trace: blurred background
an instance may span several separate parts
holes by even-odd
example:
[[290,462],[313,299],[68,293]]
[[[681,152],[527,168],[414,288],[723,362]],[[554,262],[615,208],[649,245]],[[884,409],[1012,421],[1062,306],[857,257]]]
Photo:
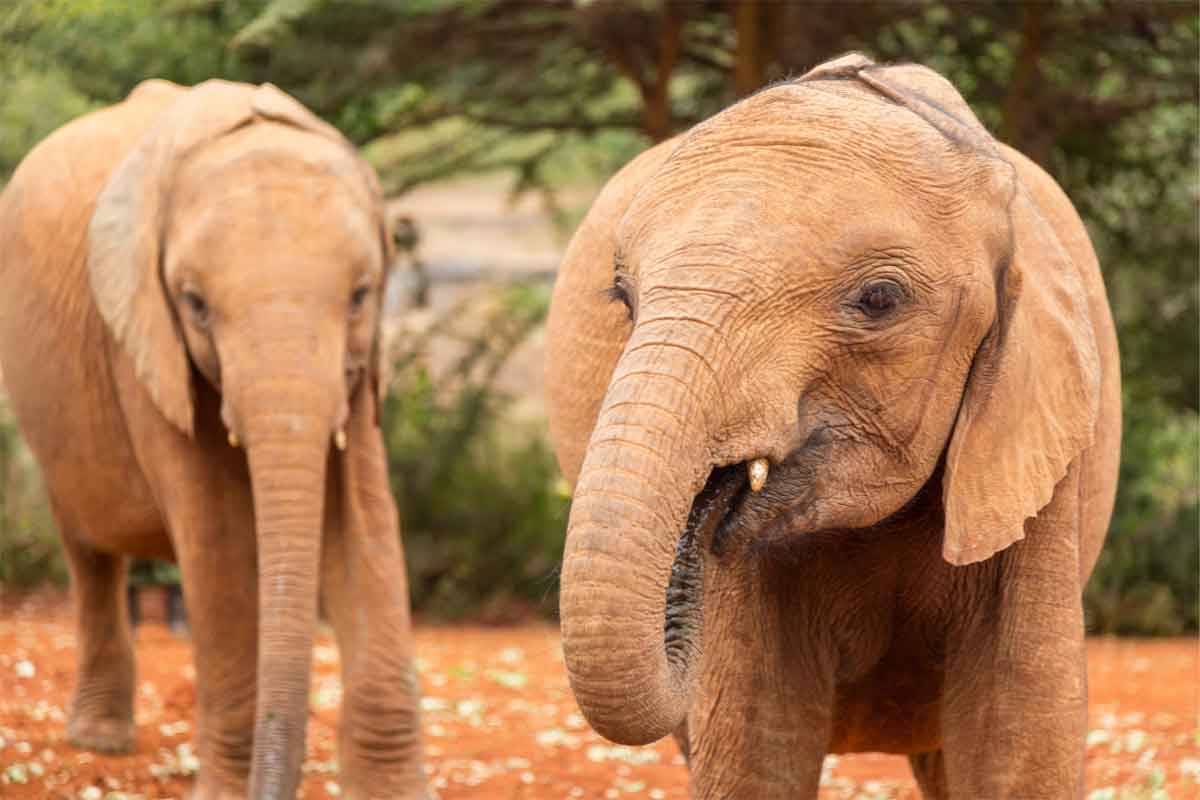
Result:
[[[120,100],[142,79],[159,77],[189,84],[213,77],[277,84],[343,131],[378,169],[390,201],[400,251],[386,325],[397,368],[384,418],[393,487],[400,508],[415,610],[424,618],[502,621],[555,614],[558,565],[569,499],[543,430],[540,333],[554,270],[574,226],[605,179],[645,146],[685,129],[767,83],[794,77],[830,57],[855,48],[881,61],[919,61],[948,76],[995,135],[1037,160],[1062,184],[1085,220],[1101,260],[1120,334],[1125,412],[1120,490],[1108,542],[1085,596],[1090,632],[1175,635],[1197,630],[1200,509],[1197,106],[1200,15],[1194,2],[949,3],[937,2],[782,3],[753,0],[670,2],[663,0],[342,0],[7,0],[0,9],[0,185],[37,141],[74,116]],[[0,392],[0,590],[64,582],[66,575],[35,471]],[[141,569],[142,580],[170,583],[171,569]]]

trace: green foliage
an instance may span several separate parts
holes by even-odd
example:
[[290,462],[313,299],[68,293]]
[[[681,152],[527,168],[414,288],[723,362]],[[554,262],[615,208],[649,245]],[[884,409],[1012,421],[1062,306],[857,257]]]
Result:
[[[991,131],[1044,166],[1060,182],[1086,222],[1102,264],[1121,343],[1125,420],[1122,480],[1109,540],[1087,595],[1090,624],[1095,630],[1169,632],[1197,627],[1197,415],[1200,411],[1200,277],[1197,270],[1197,209],[1200,202],[1196,65],[1200,35],[1200,13],[1188,2],[949,3],[945,2],[776,3],[667,0],[108,0],[10,0],[0,12],[0,181],[47,132],[84,111],[119,100],[142,79],[156,76],[190,84],[213,77],[278,83],[361,145],[392,193],[457,175],[502,171],[512,176],[513,192],[538,191],[564,227],[580,210],[559,208],[556,191],[563,186],[598,183],[651,141],[679,132],[767,82],[793,77],[832,55],[858,48],[882,61],[922,61],[950,77]],[[452,557],[502,550],[499,523],[485,519],[476,496],[534,516],[527,528],[515,523],[509,565],[529,546],[532,565],[551,549],[538,536],[564,505],[538,471],[552,468],[545,443],[508,423],[510,405],[478,371],[488,358],[478,356],[471,379],[431,379],[410,363],[388,407],[395,483],[409,526],[417,604],[465,602],[467,587],[485,584],[492,564],[449,566]],[[496,594],[533,598],[532,579],[525,575]],[[33,547],[19,549],[37,564],[51,563]],[[508,465],[489,476],[483,463]]]
[[[469,614],[495,618],[529,609],[551,614],[565,526],[568,500],[540,421],[521,421],[512,411],[510,398],[496,388],[495,379],[511,354],[542,322],[549,302],[544,288],[518,287],[493,295],[478,296],[445,312],[425,337],[417,337],[397,359],[398,374],[386,403],[383,419],[392,488],[399,506],[414,610],[443,618],[457,618]],[[422,362],[424,350],[439,343],[455,342],[460,350],[449,369],[435,380]]]
[[128,583],[138,586],[145,585],[179,585],[181,578],[179,567],[175,564],[167,561],[144,559],[133,559],[129,566]]
[[1118,500],[1109,537],[1084,595],[1090,631],[1109,633],[1176,634],[1197,630],[1200,599],[1197,582],[1200,574],[1200,521],[1198,476],[1200,472],[1200,416],[1195,412],[1175,412],[1159,397],[1139,392],[1136,387],[1125,389],[1126,423],[1123,443]]
[[31,455],[21,440],[10,410],[0,396],[0,587],[26,588],[46,582],[62,584],[66,582],[66,569],[41,486],[38,471]]
[[148,0],[12,0],[0,7],[0,118],[0,182],[13,170],[21,157],[46,134],[89,109],[121,101],[141,80],[158,77],[190,85],[214,77],[240,79],[247,71],[237,53],[225,46],[234,33],[256,16],[264,2],[197,3],[192,6]]
[[30,147],[43,139],[63,123],[91,110],[94,106],[86,97],[75,90],[67,74],[59,70],[50,70],[43,72],[14,71],[0,77],[5,89],[0,98],[0,153],[0,175],[15,168]]

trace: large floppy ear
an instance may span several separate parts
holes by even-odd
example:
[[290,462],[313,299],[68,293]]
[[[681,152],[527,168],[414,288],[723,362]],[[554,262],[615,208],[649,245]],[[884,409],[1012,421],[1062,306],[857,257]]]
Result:
[[812,70],[802,80],[845,81],[844,86],[858,85],[916,113],[962,149],[977,155],[991,176],[993,202],[1007,204],[996,217],[1008,220],[1007,244],[988,272],[995,291],[995,316],[974,357],[946,454],[942,486],[945,518],[943,554],[948,563],[963,565],[983,560],[1024,537],[1024,524],[1048,504],[1072,462],[1092,442],[1099,404],[1100,368],[1086,294],[1080,273],[1017,172],[950,82],[932,70],[915,64],[876,65],[860,54],[849,54]]
[[[387,218],[382,212],[382,197],[379,198],[379,207],[381,212],[379,217],[381,246],[383,253],[383,273],[378,293],[378,305],[369,371],[369,388],[373,391],[375,400],[375,419],[377,424],[380,422],[383,408],[392,381],[392,354],[384,335],[383,322],[389,282],[395,260],[395,245]],[[364,164],[364,169],[368,170],[374,180],[374,173]],[[378,192],[378,184],[376,180],[374,191]]]
[[985,559],[1024,536],[1024,524],[1050,502],[1057,484],[1066,476],[1070,463],[1092,442],[1099,404],[1100,370],[1086,293],[1077,268],[1019,178],[1009,208],[1012,233],[1011,255],[996,272],[997,318],[975,354],[946,456],[943,484],[945,516],[943,552],[946,561],[960,566]]
[[166,108],[157,122],[113,172],[98,197],[88,231],[88,275],[97,308],[115,339],[131,360],[137,376],[164,417],[190,437],[193,424],[193,405],[189,363],[182,335],[164,286],[161,270],[163,229],[174,164],[197,146],[240,125],[250,117],[247,87],[221,81],[210,81],[187,92]]
[[375,217],[382,261],[382,272],[379,289],[377,293],[376,324],[368,369],[368,389],[372,390],[375,406],[375,422],[380,422],[383,406],[392,380],[392,352],[384,336],[383,322],[389,284],[396,259],[396,245],[391,224],[385,209],[385,202],[379,180],[373,168],[364,160],[356,156],[363,179],[368,188]]

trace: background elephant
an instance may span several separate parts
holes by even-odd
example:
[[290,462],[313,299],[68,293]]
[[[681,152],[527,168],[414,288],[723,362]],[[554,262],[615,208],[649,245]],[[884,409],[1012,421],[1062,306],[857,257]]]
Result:
[[688,757],[694,797],[815,798],[824,754],[868,750],[907,754],[927,797],[1058,798],[1081,795],[1086,689],[1081,589],[1101,547],[1115,492],[1120,426],[1117,345],[1098,265],[1082,224],[1065,195],[1037,165],[991,138],[949,82],[919,65],[879,66],[852,54],[761,92],[637,158],[607,185],[572,241],[556,285],[547,333],[550,424],[561,466],[575,488],[562,575],[561,610],[564,654],[576,698],[593,727],[614,741],[644,744],[674,731]]
[[192,89],[150,80],[116,106],[87,115],[57,131],[28,155],[0,199],[0,362],[19,424],[41,466],[72,571],[78,614],[79,677],[69,722],[69,737],[80,746],[118,751],[132,747],[133,654],[124,606],[125,553],[178,559],[195,643],[200,769],[196,797],[293,797],[304,752],[311,650],[319,588],[341,644],[346,685],[340,743],[343,786],[350,797],[423,795],[405,568],[377,423],[380,376],[378,322],[390,250],[376,178],[339,134],[275,88],[211,81]]

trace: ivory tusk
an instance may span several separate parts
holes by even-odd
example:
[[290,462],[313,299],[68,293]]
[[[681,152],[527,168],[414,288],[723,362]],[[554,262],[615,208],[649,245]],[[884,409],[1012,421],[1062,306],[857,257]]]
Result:
[[768,476],[769,470],[769,461],[765,458],[758,458],[748,463],[748,472],[751,492],[758,493],[764,486]]
[[232,431],[229,431],[227,436],[228,442],[231,447],[235,448],[239,447],[240,442],[238,437],[236,433]]
[[344,429],[338,429],[334,436],[334,443],[338,450],[343,451],[346,449],[347,443],[347,438]]

